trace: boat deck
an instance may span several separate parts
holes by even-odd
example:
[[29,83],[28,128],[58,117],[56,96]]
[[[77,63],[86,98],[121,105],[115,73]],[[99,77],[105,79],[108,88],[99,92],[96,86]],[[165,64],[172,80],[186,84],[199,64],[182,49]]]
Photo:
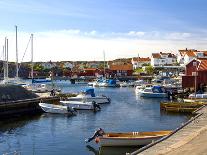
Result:
[[[181,128],[176,129],[174,133],[168,137],[164,138],[153,144],[149,144],[149,145],[142,148],[132,153],[128,153],[131,155],[138,155],[136,154],[145,155],[158,155],[171,154],[175,154],[174,152],[179,148],[181,148],[187,144],[188,143],[192,142],[197,143],[193,140],[195,140],[197,136],[198,136],[204,132],[206,133],[207,129],[207,106],[204,106],[196,112],[198,114],[197,115],[187,122],[180,127]],[[207,142],[207,139],[204,139],[205,143]],[[200,146],[202,151],[203,146],[201,145]],[[195,149],[199,151],[199,147]],[[176,154],[180,154],[177,152],[176,152]],[[193,152],[189,153],[192,154]],[[197,142],[198,144],[198,139]]]

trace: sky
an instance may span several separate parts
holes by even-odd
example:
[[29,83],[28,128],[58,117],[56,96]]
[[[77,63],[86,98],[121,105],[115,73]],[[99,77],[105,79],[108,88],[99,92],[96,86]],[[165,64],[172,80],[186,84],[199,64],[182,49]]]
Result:
[[9,41],[9,60],[15,61],[15,25],[18,25],[18,44],[19,62],[24,61],[30,61],[31,49],[29,42],[30,34],[34,34],[34,61],[77,61],[86,60],[84,61],[104,60],[103,52],[105,52],[106,61],[118,58],[126,58],[139,56],[142,57],[150,57],[151,53],[160,52],[171,52],[176,54],[178,50],[188,48],[202,50],[207,50],[207,22],[206,18],[207,12],[206,8],[207,4],[207,0],[174,0],[170,1],[166,0],[79,0],[40,0],[0,0],[0,60],[4,56],[2,55],[5,36]]

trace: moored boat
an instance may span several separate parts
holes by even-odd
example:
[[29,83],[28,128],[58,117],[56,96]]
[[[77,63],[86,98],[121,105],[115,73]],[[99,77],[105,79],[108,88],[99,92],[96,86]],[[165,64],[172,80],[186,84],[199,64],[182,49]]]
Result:
[[73,109],[66,106],[61,105],[57,105],[45,103],[39,103],[39,105],[44,112],[50,113],[61,114],[65,114],[74,115],[75,113],[75,111]]
[[165,87],[159,86],[155,86],[151,87],[147,87],[142,90],[139,90],[138,93],[140,96],[140,97],[153,98],[164,98],[168,97],[168,94],[164,88]]
[[90,102],[76,101],[60,101],[60,104],[65,106],[79,110],[92,110],[96,111],[101,109],[99,105],[93,101],[94,102]]
[[100,146],[133,146],[146,145],[152,143],[152,142],[157,140],[165,136],[169,135],[172,131],[153,131],[151,132],[135,132],[117,133],[105,133],[104,135],[97,138],[96,137],[96,142],[99,142],[100,144]]
[[103,96],[96,96],[94,92],[94,89],[92,88],[88,89],[87,89],[83,92],[79,94],[75,97],[68,97],[67,100],[70,101],[78,101],[91,102],[95,101],[96,103],[101,104],[106,103],[110,103],[110,98],[107,97],[102,95]]

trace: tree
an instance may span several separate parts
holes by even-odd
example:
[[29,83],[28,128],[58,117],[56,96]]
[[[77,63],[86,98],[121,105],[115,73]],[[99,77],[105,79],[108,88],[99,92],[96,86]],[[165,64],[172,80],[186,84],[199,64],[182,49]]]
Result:
[[145,70],[147,74],[152,75],[154,72],[154,68],[150,65],[151,66],[147,66],[146,65]]

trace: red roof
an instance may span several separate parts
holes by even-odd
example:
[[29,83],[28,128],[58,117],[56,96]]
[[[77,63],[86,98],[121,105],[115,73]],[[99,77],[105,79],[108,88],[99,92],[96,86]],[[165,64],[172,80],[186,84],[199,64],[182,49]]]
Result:
[[133,70],[133,68],[132,64],[124,64],[122,65],[110,65],[109,68],[111,70]]
[[142,62],[150,61],[152,60],[148,57],[146,58],[142,58],[138,57],[140,58],[137,57],[132,59],[133,61],[137,61]]
[[152,53],[152,57],[155,58],[161,58],[161,57],[160,53]]
[[198,67],[198,71],[205,71],[203,70],[207,71],[207,59],[203,60],[203,59],[198,60],[200,61],[200,63]]
[[196,56],[194,52],[193,51],[190,51],[186,52],[186,55],[190,57],[195,57]]

